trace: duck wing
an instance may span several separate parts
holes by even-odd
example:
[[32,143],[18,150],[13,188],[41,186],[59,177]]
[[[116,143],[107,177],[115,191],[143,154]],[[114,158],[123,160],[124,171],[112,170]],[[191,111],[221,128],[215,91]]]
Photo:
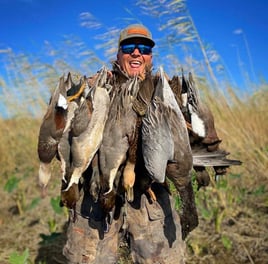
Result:
[[228,159],[227,157],[230,153],[220,149],[217,150],[212,152],[208,152],[205,148],[195,146],[192,150],[193,156],[193,165],[195,166],[210,167],[225,167],[241,165],[243,163],[239,160],[233,159]]

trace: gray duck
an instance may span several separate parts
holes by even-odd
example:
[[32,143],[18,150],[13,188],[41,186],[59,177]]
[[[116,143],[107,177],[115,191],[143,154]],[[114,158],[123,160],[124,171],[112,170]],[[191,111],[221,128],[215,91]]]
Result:
[[[82,176],[90,164],[94,165],[93,171],[99,165],[94,162],[97,156],[97,152],[102,140],[104,127],[108,116],[110,101],[109,91],[107,90],[105,85],[107,76],[107,70],[104,66],[99,73],[98,77],[92,87],[87,87],[85,94],[79,97],[78,106],[74,113],[74,116],[68,130],[66,128],[66,136],[62,138],[62,143],[59,147],[59,153],[67,153],[62,155],[63,159],[70,163],[65,168],[62,182],[61,195],[61,204],[69,208],[74,209],[79,197],[79,183]],[[99,188],[99,174],[95,172],[90,181],[96,183],[95,188]],[[83,81],[88,86],[88,82],[85,77]]]
[[166,176],[173,182],[181,198],[182,204],[182,211],[180,214],[182,226],[183,239],[185,239],[188,233],[198,225],[198,218],[195,203],[193,190],[190,173],[192,169],[192,154],[185,120],[176,100],[173,92],[167,81],[162,67],[160,67],[160,76],[155,89],[155,93],[153,99],[143,120],[142,129],[142,149],[145,167],[148,175],[151,177],[152,181],[164,183]]
[[137,114],[133,108],[133,102],[136,97],[139,88],[138,77],[128,78],[128,76],[124,76],[124,72],[119,72],[119,78],[123,78],[123,81],[115,82],[113,88],[113,92],[110,110],[109,111],[109,115],[105,126],[102,143],[99,150],[99,156],[101,176],[101,183],[102,187],[100,200],[103,208],[106,213],[110,213],[114,209],[116,194],[115,183],[121,175],[119,172],[122,171],[123,185],[127,193],[128,200],[133,200],[133,187],[135,180],[135,174],[134,170],[135,164],[135,159],[129,159],[135,152],[135,143],[137,135],[136,131],[137,121]]

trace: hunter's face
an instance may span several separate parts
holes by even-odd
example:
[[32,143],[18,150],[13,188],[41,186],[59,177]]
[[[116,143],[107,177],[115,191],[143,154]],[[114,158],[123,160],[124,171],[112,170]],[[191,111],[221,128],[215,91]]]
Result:
[[152,65],[152,48],[144,43],[142,39],[136,38],[138,39],[132,39],[126,43],[120,46],[117,56],[117,60],[122,70],[126,72],[128,76],[133,77],[137,75],[142,76],[144,76],[146,69],[150,69]]

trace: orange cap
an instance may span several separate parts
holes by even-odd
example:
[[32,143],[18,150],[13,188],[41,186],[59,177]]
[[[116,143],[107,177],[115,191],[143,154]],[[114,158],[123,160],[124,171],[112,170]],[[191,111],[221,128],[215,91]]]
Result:
[[124,41],[128,39],[135,38],[142,38],[148,41],[149,44],[153,47],[155,44],[155,42],[153,41],[151,32],[145,26],[141,24],[132,24],[127,27],[120,32],[119,43],[118,41],[119,46]]

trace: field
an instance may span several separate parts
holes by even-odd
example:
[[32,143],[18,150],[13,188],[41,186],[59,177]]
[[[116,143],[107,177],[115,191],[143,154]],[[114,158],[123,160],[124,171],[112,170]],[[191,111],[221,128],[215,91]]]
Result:
[[[204,100],[210,105],[215,117],[215,121],[219,137],[223,140],[221,147],[231,152],[230,158],[242,160],[242,165],[229,168],[228,173],[216,181],[211,172],[211,183],[208,187],[199,189],[196,194],[200,224],[187,238],[186,242],[187,254],[187,263],[218,264],[236,264],[240,263],[263,264],[268,263],[268,197],[267,193],[268,179],[267,169],[268,165],[268,91],[267,86],[263,85],[249,98],[238,98],[232,89],[229,90],[229,100],[219,92],[211,91],[205,93]],[[37,185],[38,161],[36,149],[38,131],[42,118],[28,118],[19,116],[11,119],[0,119],[1,144],[0,149],[1,176],[0,181],[0,228],[1,232],[0,249],[0,263],[5,264],[35,263],[42,264],[66,263],[61,253],[65,238],[65,231],[67,220],[67,212],[58,206],[58,199],[60,184],[59,162],[53,162],[53,177],[49,185],[48,195],[44,198],[40,197],[39,189]],[[131,263],[126,256],[126,249],[121,248],[121,263]]]

